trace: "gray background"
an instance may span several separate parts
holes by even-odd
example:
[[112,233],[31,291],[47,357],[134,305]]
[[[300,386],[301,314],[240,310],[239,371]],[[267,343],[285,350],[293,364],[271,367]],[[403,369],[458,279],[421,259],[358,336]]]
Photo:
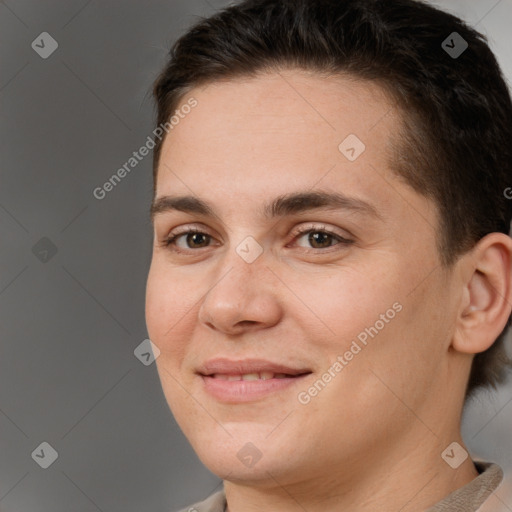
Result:
[[[144,366],[132,352],[147,336],[144,315],[145,280],[150,261],[151,229],[147,212],[151,196],[151,159],[149,155],[101,201],[93,198],[92,189],[102,185],[144,142],[153,129],[154,112],[149,88],[164,62],[170,44],[199,15],[208,15],[229,2],[212,0],[78,1],[7,0],[0,2],[0,132],[0,511],[5,512],[118,512],[169,512],[210,494],[221,481],[202,467],[175,423],[165,401],[154,365]],[[512,379],[496,393],[484,392],[467,408],[462,431],[474,455],[500,463],[506,471],[512,472]],[[488,35],[507,76],[512,78],[512,0],[446,1],[436,3],[460,15]],[[30,455],[44,440],[58,451],[58,459],[47,469],[42,469]],[[48,59],[42,59],[30,45],[43,32],[48,32],[60,45]],[[512,511],[512,498],[500,494]]]

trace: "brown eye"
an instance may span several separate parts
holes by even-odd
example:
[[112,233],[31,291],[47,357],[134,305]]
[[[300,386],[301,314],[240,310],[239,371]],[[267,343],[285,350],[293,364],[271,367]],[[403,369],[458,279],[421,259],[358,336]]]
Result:
[[208,245],[209,235],[202,233],[188,233],[185,240],[188,248],[204,247]]
[[308,235],[308,241],[313,248],[321,248],[330,247],[334,239],[333,235],[325,232],[319,231],[311,231]]
[[[323,226],[321,227],[317,226],[306,230],[299,230],[296,234],[296,244],[306,249],[317,250],[328,249],[337,245],[343,246],[341,248],[353,243],[353,240],[347,239]],[[300,243],[301,239],[306,240],[306,245]]]
[[[164,245],[170,249],[174,248],[178,251],[202,248],[208,246],[212,236],[197,230],[188,230],[181,233],[172,234],[164,240]],[[184,246],[182,242],[179,241],[184,240]]]

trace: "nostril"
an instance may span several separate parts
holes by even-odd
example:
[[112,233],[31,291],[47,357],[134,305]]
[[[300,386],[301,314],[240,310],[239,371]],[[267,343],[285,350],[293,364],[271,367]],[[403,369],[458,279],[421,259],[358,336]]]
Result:
[[237,325],[243,326],[244,327],[259,323],[256,321],[245,320],[237,323]]

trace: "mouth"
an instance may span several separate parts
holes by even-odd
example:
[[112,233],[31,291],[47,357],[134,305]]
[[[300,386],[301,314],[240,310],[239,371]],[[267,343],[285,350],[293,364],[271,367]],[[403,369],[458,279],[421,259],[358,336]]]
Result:
[[210,378],[231,381],[241,381],[239,380],[248,381],[264,380],[277,379],[292,378],[300,376],[305,374],[294,375],[283,373],[276,373],[269,371],[265,371],[261,372],[258,372],[242,374],[227,374],[217,373],[210,375],[204,375]]
[[205,391],[218,401],[226,403],[240,403],[254,401],[279,392],[283,392],[313,372],[308,368],[298,368],[263,360],[250,359],[242,360],[215,359],[207,362],[195,372],[203,379]]

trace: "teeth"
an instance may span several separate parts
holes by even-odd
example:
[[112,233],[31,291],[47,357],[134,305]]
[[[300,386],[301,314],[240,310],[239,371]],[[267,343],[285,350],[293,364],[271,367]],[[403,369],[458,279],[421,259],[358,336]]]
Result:
[[238,381],[242,380],[246,381],[265,380],[274,379],[272,378],[280,379],[288,377],[288,375],[283,373],[279,373],[275,374],[272,372],[266,371],[261,372],[238,375],[215,374],[210,377],[221,380],[234,381]]
[[250,374],[246,374],[242,375],[241,379],[245,381],[249,381],[260,380],[260,375],[257,373],[252,373]]

